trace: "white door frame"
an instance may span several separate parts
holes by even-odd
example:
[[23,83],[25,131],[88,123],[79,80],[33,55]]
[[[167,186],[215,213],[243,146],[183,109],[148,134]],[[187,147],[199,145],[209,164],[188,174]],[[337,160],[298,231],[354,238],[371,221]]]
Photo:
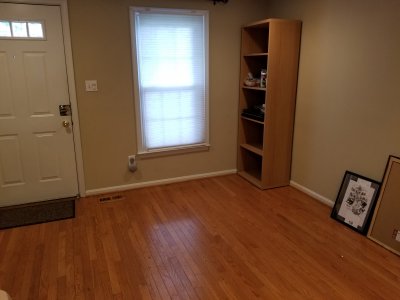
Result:
[[68,13],[67,0],[7,0],[9,1],[0,0],[0,3],[31,4],[37,4],[59,6],[61,13],[61,19],[63,31],[63,37],[65,53],[67,75],[68,81],[69,98],[73,114],[72,115],[73,127],[72,127],[74,139],[75,157],[76,157],[78,186],[79,193],[82,197],[86,195],[86,191],[84,178],[84,174],[82,150],[80,132],[79,118],[78,111],[73,65],[71,42],[70,33]]

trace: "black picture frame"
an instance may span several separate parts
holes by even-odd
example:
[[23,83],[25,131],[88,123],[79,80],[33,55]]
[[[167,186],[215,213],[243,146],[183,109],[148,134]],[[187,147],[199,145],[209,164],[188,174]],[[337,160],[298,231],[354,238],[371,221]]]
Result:
[[370,224],[372,215],[380,189],[380,182],[355,173],[350,171],[346,171],[344,176],[333,208],[331,213],[331,217],[336,220],[361,234],[366,235]]

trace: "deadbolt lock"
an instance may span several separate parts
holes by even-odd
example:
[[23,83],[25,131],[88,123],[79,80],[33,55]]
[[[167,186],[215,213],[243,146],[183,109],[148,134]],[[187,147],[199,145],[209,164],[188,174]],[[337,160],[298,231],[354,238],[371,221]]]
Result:
[[71,105],[59,105],[59,110],[60,116],[70,116],[71,114]]

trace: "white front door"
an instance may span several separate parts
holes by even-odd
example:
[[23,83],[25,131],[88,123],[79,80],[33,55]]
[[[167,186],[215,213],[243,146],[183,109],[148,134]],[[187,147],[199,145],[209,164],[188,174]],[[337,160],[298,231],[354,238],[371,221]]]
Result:
[[[65,59],[60,7],[56,6],[35,5],[0,3],[0,206],[5,206],[74,196],[78,194],[77,176],[71,116],[60,116],[59,105],[70,105]],[[41,25],[43,30],[43,37],[39,36]]]

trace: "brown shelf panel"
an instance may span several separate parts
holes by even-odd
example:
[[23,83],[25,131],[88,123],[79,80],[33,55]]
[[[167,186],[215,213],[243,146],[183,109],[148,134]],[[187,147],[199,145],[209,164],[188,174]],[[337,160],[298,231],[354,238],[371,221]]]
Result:
[[262,189],[264,188],[260,179],[259,180],[260,173],[259,175],[257,171],[251,172],[253,171],[242,171],[238,172],[238,176],[239,175],[251,183],[258,187]]
[[253,90],[266,91],[266,88],[255,87],[251,87],[243,85],[242,88],[244,89]]
[[271,19],[267,19],[251,23],[244,26],[244,28],[268,28],[270,23],[273,22],[278,23],[278,22],[282,23],[286,22],[287,23],[301,23],[301,21],[299,20],[280,19],[278,19],[280,18],[269,18]]
[[262,144],[241,144],[240,146],[245,149],[258,155],[262,157],[263,155],[263,153]]
[[264,122],[253,119],[247,117],[241,116],[241,118],[248,121],[257,123],[263,125],[264,125]]
[[264,53],[249,53],[242,56],[246,57],[259,57],[268,56],[268,53],[266,52],[262,52]]
[[243,27],[246,28],[250,28],[255,27],[255,28],[259,27],[263,28],[267,28],[269,27],[270,19],[266,19],[266,20],[259,21],[248,24]]

